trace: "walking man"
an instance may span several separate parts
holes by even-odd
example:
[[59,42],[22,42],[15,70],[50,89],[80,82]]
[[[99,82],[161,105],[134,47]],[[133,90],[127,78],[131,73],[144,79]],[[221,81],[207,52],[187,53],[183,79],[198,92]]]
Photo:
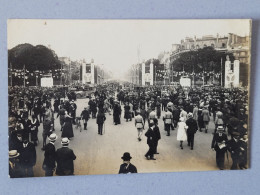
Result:
[[138,133],[138,140],[141,141],[141,137],[143,132],[144,125],[144,121],[142,116],[141,115],[139,111],[136,111],[135,121],[135,125],[137,129]]
[[57,138],[58,138],[56,134],[54,133],[48,137],[49,141],[45,148],[45,152],[44,157],[45,157],[43,162],[43,166],[42,166],[45,171],[45,176],[53,176],[53,172],[56,166],[56,153],[55,146],[54,144]]
[[42,150],[45,150],[46,142],[47,137],[52,133],[52,129],[53,125],[49,117],[46,117],[44,121],[43,122],[43,134],[42,132],[43,140],[43,145]]
[[87,107],[85,107],[81,114],[81,119],[83,120],[84,126],[84,130],[87,130],[87,123],[89,119],[89,113],[87,109]]
[[196,132],[198,129],[197,123],[196,120],[193,119],[193,115],[192,113],[188,113],[187,118],[188,116],[187,122],[186,120],[186,124],[188,127],[187,132],[187,136],[188,146],[190,146],[191,150],[193,150],[194,144],[194,136]]
[[98,134],[102,135],[103,133],[103,128],[104,122],[106,119],[104,112],[103,108],[102,110],[101,108],[98,112],[96,122],[98,125]]
[[227,143],[227,148],[230,153],[231,153],[231,157],[233,162],[231,168],[229,169],[234,170],[238,169],[238,165],[239,166],[241,170],[244,167],[240,166],[242,161],[243,157],[244,148],[242,146],[242,142],[240,140],[240,133],[238,132],[233,132],[231,140],[230,139]]
[[227,150],[226,146],[227,140],[228,142],[227,135],[223,133],[224,129],[224,127],[222,126],[218,126],[217,128],[217,132],[215,133],[214,134],[212,142],[211,147],[214,152],[215,149],[216,153],[216,163],[219,169],[222,170],[224,169],[224,163],[226,150]]
[[77,158],[76,157],[72,149],[68,148],[69,144],[69,139],[67,138],[62,138],[61,145],[62,143],[62,148],[59,148],[56,152],[56,158],[57,164],[56,175],[62,176],[67,175],[73,175],[74,173],[74,165],[73,161]]
[[155,125],[153,130],[155,135],[155,140],[154,141],[155,147],[154,145],[155,149],[154,147],[155,150],[155,152],[154,150],[155,154],[159,154],[157,150],[158,142],[161,138],[160,129],[159,131],[158,123],[158,119],[154,119],[154,123]]
[[170,136],[170,131],[173,121],[173,116],[171,112],[166,108],[164,109],[166,109],[165,116],[163,118],[165,126],[165,130],[167,131],[167,136]]
[[149,128],[145,134],[145,135],[147,138],[147,143],[149,147],[149,149],[147,153],[146,152],[145,156],[147,159],[148,160],[157,160],[154,158],[155,150],[155,134],[153,130],[154,126],[154,122],[155,121],[151,120],[149,126]]
[[33,167],[36,163],[36,154],[35,145],[27,140],[24,140],[23,142],[23,146],[20,152],[20,163],[22,171],[22,176],[25,177],[32,177],[34,176]]

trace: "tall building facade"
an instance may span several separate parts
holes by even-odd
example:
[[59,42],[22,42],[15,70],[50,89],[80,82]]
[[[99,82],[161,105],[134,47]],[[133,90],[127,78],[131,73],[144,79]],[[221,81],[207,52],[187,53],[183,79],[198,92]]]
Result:
[[[180,54],[186,52],[199,49],[206,47],[212,47],[216,50],[224,53],[228,52],[229,53],[233,53],[234,56],[236,60],[239,60],[240,64],[240,80],[243,84],[247,84],[248,82],[248,76],[250,64],[250,36],[241,36],[231,33],[230,33],[226,36],[220,36],[217,34],[216,36],[208,35],[202,36],[201,38],[197,38],[195,35],[192,39],[192,37],[186,37],[185,39],[181,40],[181,44],[172,44],[172,48],[170,52],[170,57],[169,57],[171,62],[176,60],[177,59],[178,59]],[[171,71],[170,75],[172,76],[172,67],[169,67],[170,73]]]

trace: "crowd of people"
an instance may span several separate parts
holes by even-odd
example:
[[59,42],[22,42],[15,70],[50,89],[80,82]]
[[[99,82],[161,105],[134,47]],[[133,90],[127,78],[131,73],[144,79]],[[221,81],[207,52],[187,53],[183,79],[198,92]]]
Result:
[[[113,116],[113,121],[114,125],[121,125],[121,120],[130,121],[134,120],[135,127],[137,128],[137,138],[140,143],[142,139],[145,126],[147,122],[148,128],[144,135],[146,136],[149,149],[147,153],[144,155],[147,160],[156,160],[154,155],[159,154],[157,150],[158,143],[161,138],[161,134],[158,124],[160,120],[164,122],[164,129],[167,133],[166,136],[171,136],[171,130],[177,130],[177,135],[176,139],[180,142],[180,149],[183,149],[185,140],[192,151],[194,148],[194,134],[198,131],[207,133],[213,133],[212,145],[211,146],[212,150],[216,151],[216,163],[220,170],[224,169],[225,154],[230,154],[233,162],[231,169],[247,169],[248,100],[248,94],[247,90],[235,88],[231,89],[215,88],[206,91],[203,87],[197,88],[167,87],[163,90],[159,87],[154,86],[142,88],[122,89],[113,85],[113,88],[101,87],[97,89],[93,95],[89,97],[88,105],[85,105],[78,117],[77,112],[76,96],[67,91],[67,97],[63,99],[64,93],[54,88],[35,88],[9,87],[9,167],[10,177],[30,177],[34,176],[33,169],[35,165],[37,156],[35,147],[39,146],[39,128],[41,124],[43,128],[42,134],[42,150],[45,156],[42,166],[46,176],[52,176],[56,168],[56,175],[74,175],[74,168],[73,161],[77,158],[72,149],[68,148],[70,140],[74,137],[73,129],[73,125],[80,129],[83,122],[83,129],[87,131],[87,124],[90,119],[96,120],[98,133],[99,135],[103,135],[105,130],[104,126],[106,119],[106,113]],[[127,171],[129,172],[137,172],[137,170],[130,162],[131,157],[129,153],[125,153],[122,158],[125,162],[122,166],[134,171]],[[54,144],[57,139],[56,130],[62,131],[61,135],[62,141],[61,140],[62,148],[56,150]],[[216,127],[210,132],[209,123],[212,119]],[[60,126],[56,127],[54,121],[59,118]],[[119,173],[123,173],[127,172],[121,167]],[[120,118],[123,113],[123,119]],[[50,142],[47,144],[47,138]]]

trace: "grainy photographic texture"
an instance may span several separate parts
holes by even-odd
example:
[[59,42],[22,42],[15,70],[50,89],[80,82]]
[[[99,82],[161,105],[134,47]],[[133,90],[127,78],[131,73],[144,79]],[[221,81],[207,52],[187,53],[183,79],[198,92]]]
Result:
[[251,45],[251,20],[105,20],[53,20],[9,19],[8,24],[8,53],[9,139],[9,174],[10,178],[52,176],[106,174],[222,170],[248,169],[249,101],[249,89]]

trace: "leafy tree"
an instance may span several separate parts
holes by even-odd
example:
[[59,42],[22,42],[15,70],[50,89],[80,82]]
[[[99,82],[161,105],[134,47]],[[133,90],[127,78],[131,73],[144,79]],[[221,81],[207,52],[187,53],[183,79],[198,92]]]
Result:
[[8,51],[8,67],[12,66],[13,69],[23,69],[24,65],[26,67],[25,68],[31,72],[36,71],[34,70],[46,71],[58,69],[62,68],[61,67],[61,63],[58,58],[54,51],[42,45],[33,46],[29,44],[21,44],[9,50]]
[[199,49],[195,51],[191,51],[180,53],[178,58],[174,60],[171,60],[171,66],[173,71],[177,71],[179,72],[184,70],[186,72],[191,73],[194,71],[195,73],[204,72],[202,71],[209,72],[220,73],[221,69],[221,57],[222,59],[222,67],[224,70],[224,63],[226,59],[226,56],[229,55],[231,61],[233,61],[234,57],[232,53],[218,51],[211,47],[204,47],[206,48]]

